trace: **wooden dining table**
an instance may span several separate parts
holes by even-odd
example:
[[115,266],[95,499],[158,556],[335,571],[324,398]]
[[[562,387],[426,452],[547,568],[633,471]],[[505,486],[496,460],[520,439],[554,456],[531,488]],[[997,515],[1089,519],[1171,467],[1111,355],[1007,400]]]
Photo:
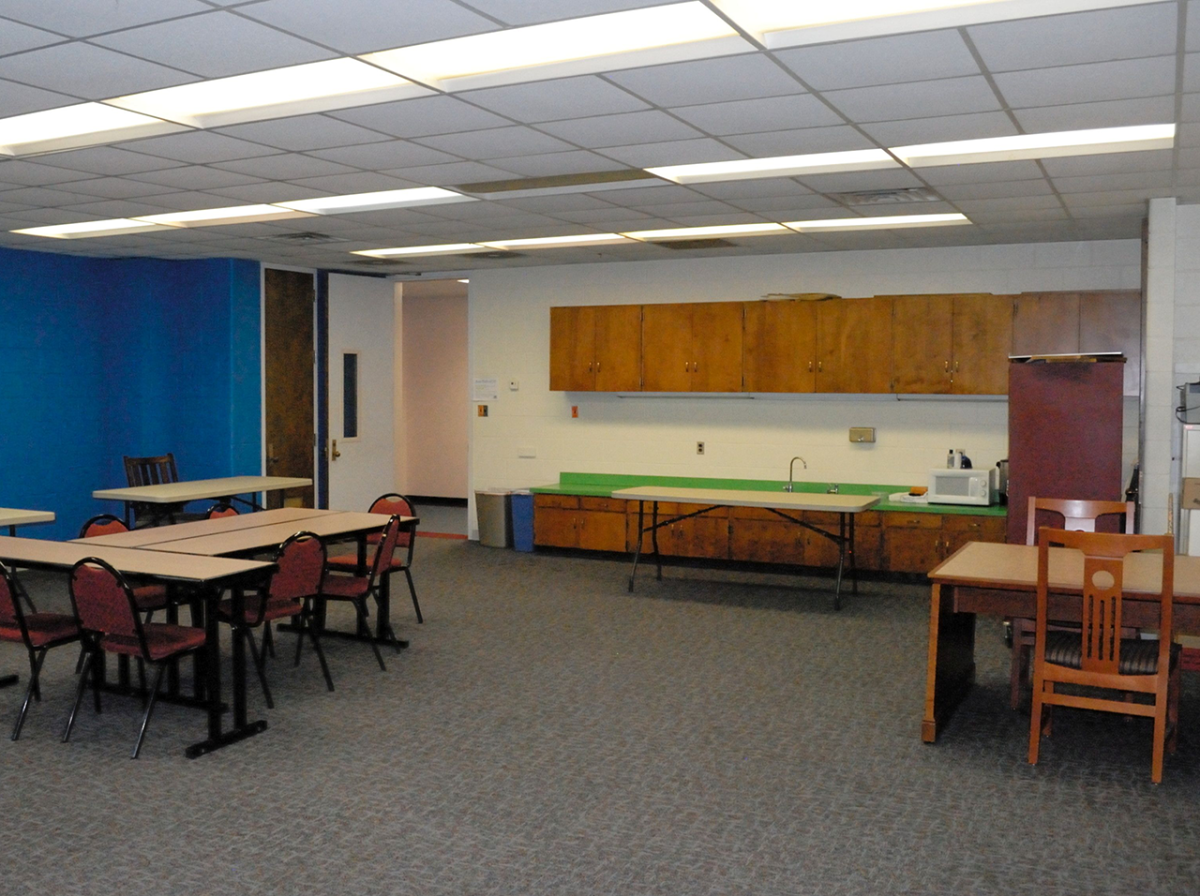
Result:
[[223,708],[220,669],[220,640],[217,622],[216,603],[226,589],[230,591],[234,615],[242,613],[245,589],[256,587],[275,567],[271,562],[196,555],[99,544],[100,538],[63,542],[0,535],[0,560],[26,568],[67,571],[82,559],[94,557],[104,560],[125,576],[170,584],[187,589],[203,599],[206,648],[202,665],[203,687],[197,681],[197,699],[207,711],[208,729],[206,738],[188,747],[185,754],[190,757],[200,756],[259,733],[267,728],[266,720],[251,721],[247,719],[245,652],[243,640],[234,637],[232,649],[232,694],[233,724],[227,730],[222,723]]
[[[925,703],[921,739],[932,744],[974,683],[976,670],[974,653],[976,614],[1004,617],[1034,618],[1036,612],[1038,546],[970,542],[930,572],[931,594]],[[1128,626],[1153,629],[1158,626],[1162,560],[1158,555],[1148,552],[1130,554],[1124,562],[1122,620]],[[1051,548],[1049,560],[1049,608],[1052,619],[1079,620],[1083,575],[1083,560],[1081,552],[1064,548]],[[1200,633],[1200,557],[1182,556],[1175,557],[1174,576],[1173,628],[1176,633]]]

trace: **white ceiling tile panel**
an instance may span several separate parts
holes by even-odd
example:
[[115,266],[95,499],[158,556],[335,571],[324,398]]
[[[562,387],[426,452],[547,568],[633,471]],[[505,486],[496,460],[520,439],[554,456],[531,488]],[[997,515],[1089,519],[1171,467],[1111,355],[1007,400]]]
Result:
[[967,29],[988,69],[995,72],[1117,60],[1175,53],[1178,10],[1176,3],[1162,3],[976,26]]
[[613,73],[607,77],[653,104],[666,107],[784,95],[804,92],[803,88],[777,65],[762,55],[740,55],[709,60],[679,63]]
[[298,189],[336,194],[347,194],[411,188],[419,185],[414,182],[372,171],[329,175],[309,178],[295,179],[276,188],[290,191],[288,198],[302,198],[293,194]]
[[703,183],[691,185],[690,189],[701,195],[731,202],[737,204],[744,204],[744,200],[762,197],[792,197],[811,195],[810,191],[791,178],[774,177],[744,181]]
[[45,165],[70,169],[97,175],[122,175],[182,167],[185,163],[129,151],[119,148],[102,146],[50,154],[40,157],[40,161]]
[[208,14],[154,24],[119,32],[94,39],[97,44],[187,71],[205,78],[216,78],[333,58],[337,53],[225,11],[213,11]]
[[461,157],[488,160],[526,154],[566,151],[574,149],[571,145],[526,127],[512,126],[500,128],[421,138],[417,142],[434,149]]
[[[89,196],[112,198],[138,198],[172,192],[174,188],[161,185],[151,184],[120,177],[101,177],[71,182],[70,190]],[[4,197],[0,192],[0,200]]]
[[[212,187],[227,186],[250,182],[257,179],[244,173],[204,166],[184,166],[161,171],[154,171],[135,175],[133,179],[175,187],[181,190],[202,190]],[[274,157],[276,164],[286,164],[289,157]]]
[[805,196],[784,196],[753,199],[737,202],[738,206],[772,220],[779,221],[805,220],[814,217],[823,217],[827,215],[813,215],[816,211],[842,210],[842,206],[832,200],[816,194]]
[[5,117],[78,103],[78,99],[56,92],[49,91],[8,80],[0,79],[0,107]]
[[987,137],[1010,136],[1020,132],[1005,112],[981,113],[865,123],[861,129],[883,146],[896,146]]
[[0,159],[0,183],[12,183],[29,186],[48,185],[86,179],[95,176],[88,173],[48,166],[39,162],[16,159]]
[[820,91],[845,88],[892,84],[903,81],[917,81],[980,74],[979,66],[957,31],[936,31],[925,33],[887,37],[779,51],[775,55],[811,87]]
[[160,206],[164,210],[186,210],[225,207],[231,204],[226,197],[194,189],[180,189],[172,192],[146,197],[145,201],[149,204]]
[[704,136],[687,124],[661,111],[650,110],[637,112],[574,119],[543,124],[540,129],[582,147],[600,147],[679,140]]
[[336,119],[315,114],[238,125],[219,129],[217,133],[236,138],[292,151],[300,152],[392,140],[390,136]]
[[184,133],[140,139],[116,145],[138,152],[194,164],[200,164],[278,154],[278,149],[208,131],[190,131]]
[[246,184],[207,188],[206,192],[216,197],[223,197],[225,201],[212,203],[217,206],[226,205],[268,203],[284,200],[304,199],[327,195],[327,191],[301,187],[291,183],[285,183],[261,181],[256,181]]
[[825,98],[850,119],[861,122],[886,121],[902,118],[923,118],[989,111],[1000,109],[1000,103],[985,78],[977,76],[824,92]]
[[246,5],[237,11],[241,14],[351,55],[444,39],[496,29],[497,25],[484,16],[477,14],[450,0],[389,0],[382,8],[378,0],[339,0],[335,3],[324,0],[266,0],[266,2]]
[[89,201],[92,197],[70,192],[66,189],[54,189],[47,187],[31,186],[6,191],[0,194],[4,201],[31,206],[46,208],[75,205]]
[[844,123],[844,119],[814,96],[804,94],[682,107],[674,110],[678,116],[706,133],[719,136],[839,125]]
[[532,212],[557,216],[562,211],[581,211],[603,209],[610,210],[614,207],[596,196],[582,193],[566,193],[556,195],[532,196],[510,199],[503,199],[501,194],[497,194],[497,199],[488,201],[500,201],[506,206]]
[[1192,93],[1190,94],[1184,94],[1182,98],[1180,117],[1180,122],[1200,122],[1200,93]]
[[273,180],[288,180],[352,172],[352,168],[330,161],[297,154],[282,155],[217,163],[212,168],[247,175],[254,178]]
[[909,171],[901,169],[813,175],[797,178],[803,185],[816,192],[852,192],[868,190],[915,188],[922,186],[922,182]]
[[671,220],[675,220],[682,216],[689,216],[694,217],[702,215],[714,216],[721,215],[732,215],[740,213],[742,210],[726,203],[715,200],[703,200],[675,203],[653,204],[641,204],[636,208],[643,213]]
[[622,147],[606,148],[602,153],[635,168],[643,168],[667,165],[730,160],[740,158],[745,155],[713,139],[704,138],[692,140]]
[[[1186,92],[1194,92],[1200,90],[1200,53],[1189,53],[1185,55],[1184,66],[1184,73],[1183,90]],[[1198,8],[1198,14],[1200,14],[1200,8]]]
[[4,21],[0,28],[0,56],[61,42],[64,37],[12,21]]
[[1171,196],[1171,188],[1160,188],[1125,190],[1104,190],[1091,193],[1076,193],[1070,194],[1070,201],[1073,206],[1109,206],[1144,201],[1153,198],[1165,198]]
[[196,80],[192,75],[117,52],[83,43],[67,43],[0,59],[0,78],[5,78],[89,100],[98,100],[175,85]]
[[409,180],[418,184],[430,186],[452,186],[457,184],[476,183],[511,179],[515,173],[491,166],[473,162],[457,162],[453,163],[387,170],[383,173]]
[[920,170],[921,177],[932,185],[984,184],[994,182],[1012,182],[1037,179],[1042,177],[1042,171],[1037,161],[1016,161],[984,164],[936,166]]
[[532,123],[635,111],[646,109],[647,103],[596,76],[585,76],[464,92],[459,95],[462,99],[495,113],[526,123]]
[[1171,149],[1130,153],[1113,153],[1083,156],[1046,159],[1041,163],[1050,176],[1057,177],[1108,175],[1158,171],[1165,171],[1169,172],[1172,154]]
[[133,217],[161,212],[161,207],[143,202],[123,200],[111,200],[95,201],[64,207],[64,209],[79,215],[80,219],[97,218],[99,219]]
[[509,157],[490,160],[495,167],[526,177],[543,177],[625,169],[625,165],[595,153],[583,151],[566,152]]
[[1186,5],[1187,21],[1185,35],[1186,47],[1187,51],[1200,51],[1200,3],[1195,0],[1188,0]]
[[1107,192],[1115,190],[1152,190],[1171,187],[1172,181],[1172,172],[1168,171],[1154,171],[1119,174],[1093,175],[1070,177],[1052,177],[1053,186],[1062,194],[1099,192]]
[[686,187],[664,183],[662,186],[651,186],[634,188],[623,190],[613,190],[598,194],[602,199],[615,205],[636,208],[648,205],[681,202],[705,201],[710,198]]
[[329,113],[334,117],[395,136],[407,138],[460,132],[507,126],[509,121],[454,97],[446,96],[434,96],[364,107]]
[[1032,108],[1016,109],[1012,112],[1026,132],[1032,133],[1151,124],[1171,123],[1175,117],[1175,99],[1173,95],[1150,97]]
[[724,142],[753,158],[787,155],[832,152],[874,148],[876,144],[856,129],[849,126],[839,126],[776,131],[753,134],[731,135],[722,138]]
[[721,214],[701,215],[673,215],[667,218],[678,226],[685,227],[699,227],[766,223],[764,217],[754,213],[732,210]]
[[211,7],[197,0],[121,0],[117,2],[99,2],[92,0],[5,0],[2,12],[5,17],[54,32],[75,37],[82,37],[187,15],[209,11]]
[[1014,108],[1023,107],[1057,105],[1170,94],[1174,92],[1176,61],[1172,55],[1152,58],[1049,68],[997,74],[995,80],[1006,102]]
[[938,188],[938,192],[949,201],[954,202],[965,200],[1007,198],[1042,195],[1052,195],[1052,190],[1048,182],[1043,179],[1004,182],[959,184],[949,185]]
[[591,210],[569,211],[556,212],[555,216],[565,221],[593,225],[602,230],[612,229],[617,232],[636,229],[651,229],[652,225],[644,225],[652,218],[634,210],[614,206],[613,207]]

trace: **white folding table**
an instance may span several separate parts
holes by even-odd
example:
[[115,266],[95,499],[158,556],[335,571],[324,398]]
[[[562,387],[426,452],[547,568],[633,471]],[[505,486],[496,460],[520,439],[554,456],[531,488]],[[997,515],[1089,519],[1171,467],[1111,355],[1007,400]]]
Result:
[[235,476],[210,479],[96,490],[92,494],[97,500],[115,500],[124,502],[126,507],[126,522],[130,523],[130,507],[134,504],[173,505],[196,500],[217,499],[231,502],[236,500],[256,510],[262,510],[262,505],[252,497],[261,493],[311,486],[311,478],[266,476]]

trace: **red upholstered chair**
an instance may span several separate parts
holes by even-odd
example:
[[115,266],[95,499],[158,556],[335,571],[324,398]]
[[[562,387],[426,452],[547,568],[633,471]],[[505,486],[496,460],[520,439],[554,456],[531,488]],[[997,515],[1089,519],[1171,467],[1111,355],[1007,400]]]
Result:
[[234,617],[231,600],[222,601],[218,606],[218,617],[233,627],[235,636],[245,637],[255,665],[268,707],[273,708],[273,699],[266,680],[264,651],[255,646],[252,629],[282,618],[298,617],[297,636],[301,641],[306,631],[319,659],[328,690],[333,691],[334,687],[312,618],[312,600],[319,594],[326,560],[326,549],[319,537],[310,532],[300,532],[290,537],[279,547],[274,558],[277,568],[266,587],[259,594],[246,596],[242,620]]
[[[380,586],[381,578],[387,571],[398,541],[401,522],[395,515],[389,517],[382,530],[366,575],[359,576],[353,572],[344,574],[338,569],[327,565],[317,604],[322,608],[327,601],[347,601],[353,605],[363,626],[367,626],[368,614],[366,603],[368,597],[374,595],[378,601],[377,590]],[[382,670],[386,671],[386,667],[374,639],[370,639],[369,643]],[[401,645],[389,625],[386,635],[399,653]],[[298,657],[300,642],[298,641],[297,652]]]
[[207,510],[205,515],[207,519],[211,519],[235,516],[239,515],[239,511],[229,503],[225,502],[221,502],[211,507]]
[[31,698],[40,702],[39,674],[47,651],[52,648],[79,640],[79,628],[71,615],[52,613],[24,613],[21,609],[15,577],[8,567],[0,562],[0,640],[23,644],[27,650],[30,668],[29,684],[11,736],[14,741],[18,739],[27,713]]
[[[138,605],[139,610],[146,613],[145,621],[150,623],[155,611],[167,607],[169,602],[167,588],[162,585],[144,585],[133,588],[133,593]],[[79,538],[87,538],[130,531],[129,527],[119,518],[110,514],[101,514],[91,518],[82,525]]]
[[[387,576],[397,572],[403,572],[406,578],[418,623],[424,623],[411,573],[416,533],[414,529],[410,531],[400,531],[396,545],[401,552],[401,557],[393,556],[386,571]],[[378,497],[371,505],[369,512],[383,514],[416,517],[411,500],[402,495],[391,493]],[[329,558],[329,569],[341,572],[357,570],[357,557],[353,555],[343,555]],[[373,534],[367,538],[368,544],[377,544],[381,534]]]
[[105,561],[95,558],[85,558],[74,565],[70,579],[70,596],[84,645],[85,659],[74,701],[62,738],[68,742],[88,676],[92,672],[95,710],[100,713],[100,679],[102,654],[106,652],[138,659],[142,689],[145,693],[144,663],[149,663],[157,668],[132,758],[138,756],[168,660],[204,649],[206,632],[202,628],[158,623],[143,623],[134,594],[122,575]]

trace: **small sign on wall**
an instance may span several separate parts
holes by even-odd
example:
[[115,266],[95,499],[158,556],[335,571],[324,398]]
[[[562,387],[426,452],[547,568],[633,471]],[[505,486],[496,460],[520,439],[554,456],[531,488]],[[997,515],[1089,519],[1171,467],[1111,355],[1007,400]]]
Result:
[[492,401],[498,399],[498,378],[494,377],[478,377],[473,379],[473,386],[472,401]]

